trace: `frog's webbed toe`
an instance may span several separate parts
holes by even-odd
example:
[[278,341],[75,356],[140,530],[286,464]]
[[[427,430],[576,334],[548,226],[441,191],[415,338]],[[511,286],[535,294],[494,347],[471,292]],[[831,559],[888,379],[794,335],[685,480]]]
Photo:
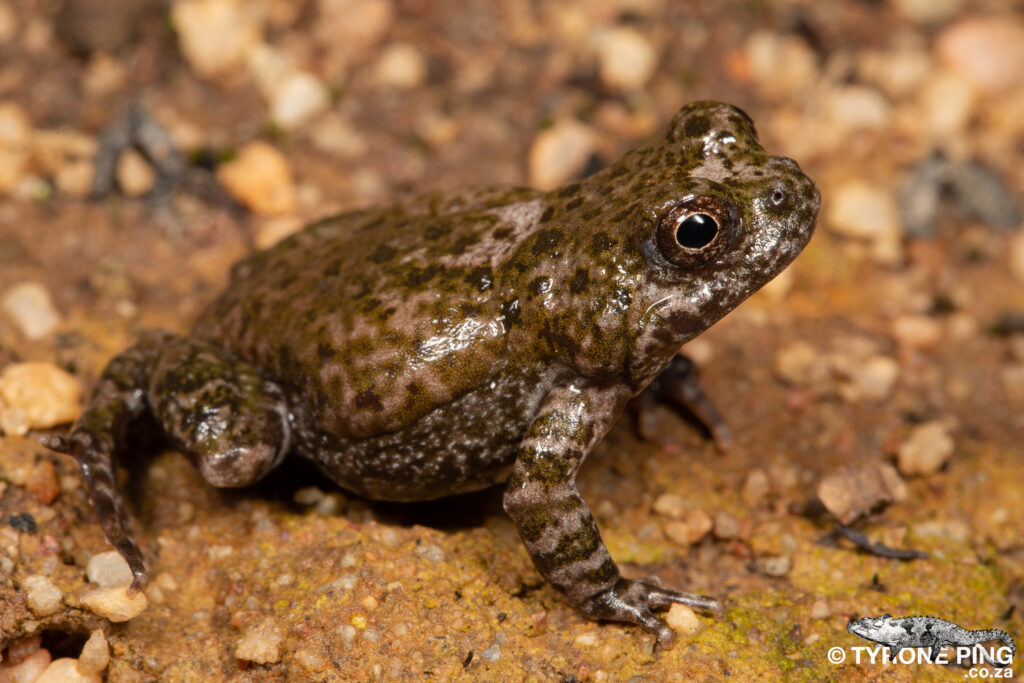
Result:
[[674,603],[682,604],[699,610],[720,613],[722,608],[720,601],[707,597],[668,589],[652,582],[621,578],[614,585],[577,606],[582,611],[592,617],[626,622],[638,624],[656,635],[659,648],[668,649],[674,645],[675,635],[665,622],[654,615],[652,611],[666,609]]
[[684,355],[676,355],[666,369],[634,400],[633,405],[637,412],[638,430],[643,437],[657,432],[657,427],[651,422],[654,418],[654,404],[661,402],[668,403],[675,407],[689,412],[707,429],[719,451],[726,453],[731,450],[733,443],[732,434],[723,418],[710,399],[700,386],[698,369],[695,363]]

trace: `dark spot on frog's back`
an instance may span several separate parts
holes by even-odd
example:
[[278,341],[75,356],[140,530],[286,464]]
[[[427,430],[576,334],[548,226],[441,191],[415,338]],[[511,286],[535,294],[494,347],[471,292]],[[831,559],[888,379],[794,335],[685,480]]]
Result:
[[570,281],[570,292],[573,294],[581,294],[586,291],[590,283],[589,274],[587,270],[581,267],[577,269]]
[[457,256],[462,254],[471,246],[479,242],[480,240],[480,236],[476,234],[469,234],[461,237],[453,244],[449,251],[450,254]]
[[397,253],[396,249],[388,245],[380,245],[369,257],[372,262],[379,264],[385,263],[393,259]]
[[383,405],[378,394],[372,389],[367,389],[356,393],[355,404],[356,408],[363,410],[371,410],[378,411],[382,409]]
[[[540,223],[545,223],[549,221],[554,216],[555,210],[553,206],[548,206],[542,214],[540,218]],[[510,235],[512,230],[509,230]],[[497,231],[495,234],[497,235]]]
[[441,269],[439,265],[433,264],[424,268],[413,266],[408,269],[402,279],[402,284],[408,287],[414,288],[423,286],[440,273]]
[[571,210],[577,209],[583,204],[584,200],[583,196],[578,196],[566,204],[566,209]]
[[580,187],[580,183],[573,183],[559,190],[556,195],[558,198],[562,199],[570,197],[574,195],[579,191]]
[[338,354],[337,348],[333,345],[324,340],[320,340],[317,345],[317,355],[321,363],[327,363],[333,360]]
[[593,257],[598,257],[614,248],[618,242],[607,233],[602,231],[594,235],[589,245],[588,254]]
[[465,279],[470,285],[482,292],[492,288],[493,284],[493,275],[489,266],[479,266],[470,272]]
[[493,230],[492,236],[497,240],[504,240],[508,239],[512,237],[514,232],[512,228],[508,227],[501,227]]
[[537,256],[548,255],[556,255],[556,250],[562,239],[562,231],[555,229],[547,229],[537,233],[532,249],[533,254]]
[[434,240],[444,236],[450,232],[452,228],[450,224],[444,223],[446,224],[434,225],[429,226],[424,232],[425,239]]
[[686,121],[683,130],[685,136],[691,138],[700,138],[707,134],[711,128],[711,120],[709,115],[705,113],[694,113]]

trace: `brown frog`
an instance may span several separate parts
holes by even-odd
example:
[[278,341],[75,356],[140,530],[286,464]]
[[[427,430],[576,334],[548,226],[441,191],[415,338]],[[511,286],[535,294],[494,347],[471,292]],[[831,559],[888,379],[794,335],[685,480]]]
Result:
[[154,331],[110,361],[69,437],[49,437],[45,443],[78,458],[107,538],[127,560],[140,587],[147,573],[114,482],[113,459],[129,424],[147,414],[214,486],[235,487],[256,482],[292,452],[309,459],[341,486],[366,497],[397,501],[427,500],[507,482],[502,500],[539,572],[588,617],[639,623],[667,647],[674,634],[652,611],[677,603],[717,610],[718,601],[622,577],[601,539],[593,516],[574,485],[579,466],[629,401],[669,367],[660,384],[679,384],[676,351],[784,269],[809,241],[819,206],[819,190],[792,160],[765,154],[750,119],[734,106],[702,101],[682,108],[661,137],[583,181],[549,192],[507,189],[419,197],[396,206],[351,212],[320,221],[234,267],[230,287],[203,312],[189,336]]

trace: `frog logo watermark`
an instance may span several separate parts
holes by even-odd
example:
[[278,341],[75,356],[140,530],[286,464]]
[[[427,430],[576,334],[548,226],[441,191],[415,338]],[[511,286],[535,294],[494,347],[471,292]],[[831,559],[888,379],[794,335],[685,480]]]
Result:
[[[1013,676],[1010,668],[1016,652],[1014,639],[1007,632],[997,629],[969,630],[949,621],[929,616],[917,616],[898,618],[885,614],[879,617],[866,617],[852,621],[847,625],[848,631],[864,639],[879,644],[873,647],[859,646],[848,648],[832,647],[827,655],[832,664],[839,664],[847,660],[847,650],[851,650],[854,664],[906,664],[926,662],[937,664],[954,664],[967,667],[985,663],[1001,669],[994,677]],[[983,643],[999,641],[1003,645],[991,652]],[[884,657],[882,645],[888,649],[889,657]]]

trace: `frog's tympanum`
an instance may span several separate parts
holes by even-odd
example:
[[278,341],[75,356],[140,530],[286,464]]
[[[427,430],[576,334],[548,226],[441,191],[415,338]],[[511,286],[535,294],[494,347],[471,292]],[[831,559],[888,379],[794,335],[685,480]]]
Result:
[[575,487],[576,471],[628,402],[670,365],[682,344],[702,332],[780,272],[802,250],[812,233],[820,200],[816,186],[791,159],[766,155],[746,114],[730,105],[699,101],[677,113],[664,136],[582,181],[551,192],[509,189],[423,196],[396,206],[358,211],[322,220],[236,265],[229,286],[200,316],[190,336],[152,332],[107,365],[82,415],[67,438],[51,437],[45,442],[78,458],[107,538],[127,560],[139,587],[147,574],[114,481],[113,459],[128,424],[148,415],[214,486],[237,487],[256,482],[292,452],[309,459],[342,487],[368,498],[417,502],[505,483],[503,502],[539,572],[586,616],[641,624],[669,646],[673,632],[651,612],[676,603],[717,610],[716,600],[623,577],[602,541],[594,517]]

